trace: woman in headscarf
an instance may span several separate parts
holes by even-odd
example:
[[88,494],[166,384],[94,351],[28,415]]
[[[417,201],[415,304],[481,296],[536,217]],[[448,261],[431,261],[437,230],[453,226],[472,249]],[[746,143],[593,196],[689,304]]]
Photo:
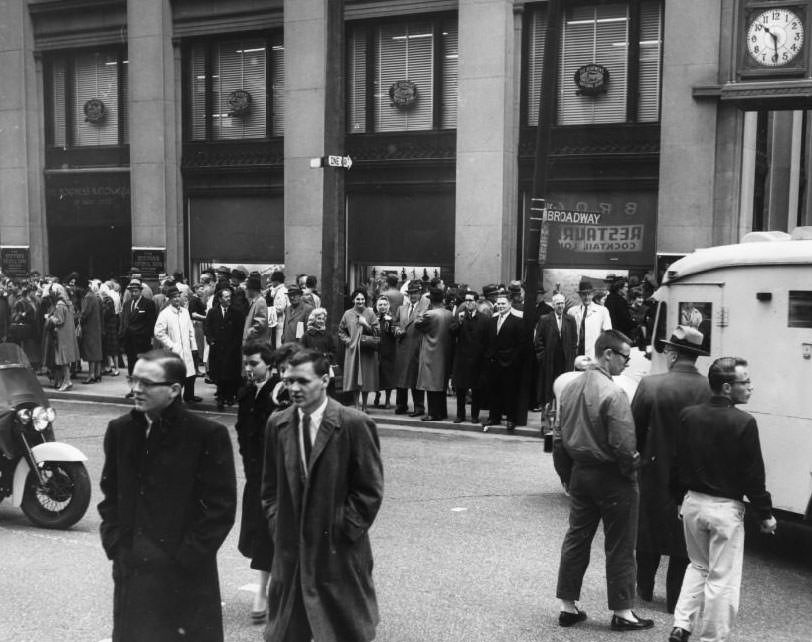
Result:
[[353,391],[355,406],[367,411],[367,393],[377,392],[379,388],[378,357],[377,347],[372,340],[362,340],[362,336],[367,337],[379,337],[379,325],[377,315],[367,305],[367,294],[365,290],[358,288],[350,295],[354,306],[344,312],[338,328],[338,336],[345,346],[343,382],[343,390],[347,392]]
[[101,381],[102,362],[103,358],[102,345],[102,335],[103,329],[101,303],[99,293],[100,281],[96,279],[91,279],[87,291],[82,299],[81,306],[80,331],[81,338],[80,345],[81,358],[88,362],[88,376],[81,382],[87,384]]
[[54,299],[53,311],[48,317],[47,321],[51,327],[55,328],[55,338],[54,361],[57,371],[56,379],[59,391],[66,391],[72,389],[70,365],[79,360],[79,350],[76,335],[74,308],[64,287],[60,284],[54,283],[50,288],[51,294]]

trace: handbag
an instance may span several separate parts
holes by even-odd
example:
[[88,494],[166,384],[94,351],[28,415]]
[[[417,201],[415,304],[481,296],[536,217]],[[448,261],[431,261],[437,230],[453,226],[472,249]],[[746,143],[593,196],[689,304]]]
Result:
[[380,337],[378,336],[368,335],[362,334],[359,340],[359,344],[362,351],[378,351],[380,346]]

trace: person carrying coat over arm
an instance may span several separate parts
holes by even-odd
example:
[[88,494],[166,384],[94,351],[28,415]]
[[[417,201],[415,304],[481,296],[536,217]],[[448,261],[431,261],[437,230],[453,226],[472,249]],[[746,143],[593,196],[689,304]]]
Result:
[[329,365],[323,355],[314,351],[301,351],[291,356],[283,377],[294,405],[270,417],[266,437],[262,489],[262,505],[275,546],[268,599],[269,619],[265,632],[265,642],[296,642],[314,639],[320,642],[366,642],[374,638],[379,615],[372,574],[373,562],[369,532],[383,500],[383,469],[376,425],[370,417],[354,409],[345,407],[327,396]]

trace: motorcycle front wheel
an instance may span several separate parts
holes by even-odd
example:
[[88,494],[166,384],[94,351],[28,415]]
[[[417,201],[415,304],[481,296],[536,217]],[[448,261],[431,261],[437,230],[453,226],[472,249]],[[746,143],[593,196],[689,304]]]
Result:
[[85,466],[80,462],[46,462],[40,468],[44,481],[42,485],[34,471],[29,471],[26,481],[21,507],[23,512],[36,526],[53,529],[67,529],[80,520],[88,508],[91,496],[91,482]]

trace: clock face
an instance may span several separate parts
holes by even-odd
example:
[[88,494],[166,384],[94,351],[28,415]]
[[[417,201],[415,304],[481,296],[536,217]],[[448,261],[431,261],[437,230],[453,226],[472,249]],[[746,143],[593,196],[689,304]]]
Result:
[[793,10],[782,8],[775,8],[761,12],[752,19],[747,30],[747,50],[754,62],[761,66],[772,67],[778,67],[789,64],[800,54],[804,41],[804,27],[801,19]]

